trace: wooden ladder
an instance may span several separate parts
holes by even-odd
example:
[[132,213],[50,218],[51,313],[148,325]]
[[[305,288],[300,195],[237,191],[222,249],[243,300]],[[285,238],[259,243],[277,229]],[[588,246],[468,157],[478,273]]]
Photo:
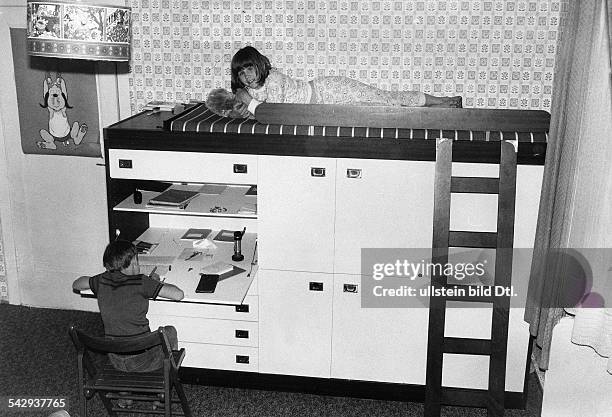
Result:
[[[489,417],[504,415],[505,380],[510,296],[471,296],[430,297],[425,407],[423,412],[426,417],[440,416],[441,405],[449,405],[487,407]],[[453,141],[445,139],[438,142],[436,162],[432,262],[447,265],[450,247],[487,248],[496,249],[494,286],[509,287],[511,283],[516,185],[516,154],[513,144],[500,140],[499,167],[499,178],[469,177],[452,177]],[[450,230],[450,215],[451,193],[498,194],[497,232],[470,232]],[[477,302],[492,303],[491,339],[445,337],[446,301]],[[456,354],[487,355],[489,360],[488,390],[442,387],[443,353]],[[431,284],[434,289],[443,287],[454,288],[443,274],[433,274]],[[461,285],[456,288],[464,288],[467,295],[470,286]]]

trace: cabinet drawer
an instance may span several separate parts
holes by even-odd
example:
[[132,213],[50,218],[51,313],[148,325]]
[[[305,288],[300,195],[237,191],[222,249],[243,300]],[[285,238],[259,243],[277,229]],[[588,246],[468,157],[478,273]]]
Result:
[[161,316],[155,315],[149,315],[150,326],[153,330],[160,326],[171,325],[176,328],[178,336],[179,342],[208,343],[241,346],[249,346],[254,347],[258,346],[258,322],[228,320],[210,319],[187,317],[182,317],[166,315]]
[[258,321],[258,297],[247,295],[244,300],[242,306],[237,306],[178,302],[158,301],[150,302],[149,309],[149,315],[194,317],[205,318],[233,320],[246,321]]
[[154,151],[115,149],[109,149],[110,176],[114,178],[155,180],[173,182],[195,182],[253,184],[257,183],[257,155],[229,154],[211,154],[191,152]]
[[207,344],[191,343],[179,343],[179,346],[185,348],[186,354],[182,366],[188,367],[230,370],[253,372],[258,372],[259,366],[258,349],[255,347],[245,347]]

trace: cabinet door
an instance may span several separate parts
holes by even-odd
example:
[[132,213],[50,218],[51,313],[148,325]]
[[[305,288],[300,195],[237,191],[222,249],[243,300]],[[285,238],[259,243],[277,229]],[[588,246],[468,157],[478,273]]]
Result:
[[338,159],[337,166],[335,245],[334,273],[360,274],[361,248],[430,248],[432,243],[434,179],[435,162],[353,159]]
[[259,262],[261,268],[287,270],[321,272],[333,272],[333,246],[335,183],[335,159],[323,158],[262,156],[258,164],[258,202]]
[[332,378],[416,384],[425,385],[428,323],[428,308],[361,308],[361,281],[359,276],[354,275],[334,274],[332,353],[332,361],[331,374]]
[[259,269],[260,295],[260,341],[259,370],[264,373],[319,377],[330,377],[332,281],[332,274],[321,274],[264,270]]

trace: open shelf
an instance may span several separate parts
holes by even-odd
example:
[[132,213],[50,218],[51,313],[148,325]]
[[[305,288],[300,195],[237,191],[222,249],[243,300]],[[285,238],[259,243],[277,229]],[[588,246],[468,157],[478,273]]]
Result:
[[[218,194],[210,194],[201,192],[186,205],[185,209],[153,205],[148,204],[151,199],[159,195],[159,192],[142,190],[142,201],[139,205],[135,203],[132,195],[131,195],[112,208],[116,211],[139,212],[161,214],[174,214],[192,216],[227,217],[233,217],[257,219],[257,195],[246,195],[252,185],[222,185],[214,184],[214,186],[221,187],[226,187]],[[206,185],[210,186],[213,184],[181,184],[173,187],[182,189],[193,190],[205,189]]]

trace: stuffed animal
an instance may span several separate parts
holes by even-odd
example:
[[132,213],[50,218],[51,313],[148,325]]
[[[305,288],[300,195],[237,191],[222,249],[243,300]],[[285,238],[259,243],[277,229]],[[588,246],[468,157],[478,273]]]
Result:
[[[236,117],[232,115],[234,108],[237,103],[234,94],[227,90],[222,88],[217,88],[210,91],[208,95],[205,103],[208,108],[215,113],[221,116],[226,117]],[[242,117],[238,115],[237,117]]]

